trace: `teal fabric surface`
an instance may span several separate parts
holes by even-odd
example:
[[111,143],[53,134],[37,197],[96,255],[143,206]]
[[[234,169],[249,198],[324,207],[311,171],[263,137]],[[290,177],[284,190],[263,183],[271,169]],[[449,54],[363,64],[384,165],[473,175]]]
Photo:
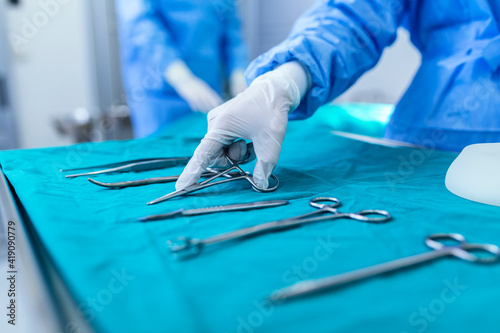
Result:
[[[382,147],[335,136],[314,117],[306,121],[290,123],[281,158],[275,173],[281,180],[281,188],[270,194],[255,193],[245,182],[229,184],[154,206],[147,206],[146,202],[174,190],[174,183],[118,190],[99,188],[89,183],[86,178],[64,179],[58,170],[64,167],[75,167],[147,157],[191,155],[207,125],[201,115],[181,122],[157,138],[122,142],[91,143],[51,149],[0,152],[0,163],[58,271],[89,322],[99,332],[441,332],[495,332],[500,326],[498,312],[500,265],[482,266],[451,258],[365,281],[326,293],[275,306],[264,300],[272,291],[303,279],[324,277],[427,251],[424,240],[430,234],[441,232],[462,232],[470,242],[500,243],[500,208],[467,201],[449,193],[444,186],[445,172],[457,154],[437,151]],[[307,201],[317,196],[334,196],[342,201],[341,211],[352,212],[364,209],[386,209],[395,217],[391,223],[376,225],[346,220],[318,223],[206,249],[200,256],[186,261],[173,261],[167,251],[165,241],[182,236],[199,238],[311,211]],[[150,223],[135,222],[137,217],[188,208],[256,201],[288,198],[292,202],[287,206],[249,212],[224,213]],[[114,181],[180,174],[182,167],[141,173],[99,176],[99,180]]]
[[315,116],[315,120],[326,126],[330,126],[333,130],[381,138],[383,137],[388,123],[394,111],[395,106],[391,104],[359,103],[342,103],[338,104],[332,104],[326,105],[320,108]]

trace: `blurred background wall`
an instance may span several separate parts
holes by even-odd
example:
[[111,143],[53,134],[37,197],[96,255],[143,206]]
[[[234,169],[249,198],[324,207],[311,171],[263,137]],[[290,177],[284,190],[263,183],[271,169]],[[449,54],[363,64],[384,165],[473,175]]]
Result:
[[[80,122],[84,124],[89,117],[99,119],[108,113],[122,110],[125,99],[121,84],[118,54],[118,42],[113,0],[0,0],[0,87],[4,97],[0,98],[0,149],[16,147],[29,148],[70,144],[76,140],[74,135],[63,135],[65,120],[72,124]],[[378,66],[360,79],[358,83],[336,101],[396,103],[409,84],[420,62],[420,56],[409,41],[408,33],[401,29],[397,43],[387,50]],[[264,52],[284,39],[298,16],[313,4],[315,0],[238,0],[241,7],[246,37],[252,58]],[[77,140],[93,140],[121,138],[112,126],[104,124],[96,130],[90,130]]]

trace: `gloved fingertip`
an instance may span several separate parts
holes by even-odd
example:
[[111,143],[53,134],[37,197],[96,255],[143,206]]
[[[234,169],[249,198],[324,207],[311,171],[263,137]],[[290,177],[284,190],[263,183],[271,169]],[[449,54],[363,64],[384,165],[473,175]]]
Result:
[[253,175],[254,182],[255,182],[257,186],[263,189],[267,189],[269,186],[269,180],[268,180],[271,174],[272,170],[272,168],[269,170],[265,170],[270,168],[263,167],[263,164],[259,161],[258,161],[255,167]]
[[254,176],[254,181],[257,186],[258,187],[262,189],[267,189],[269,186],[269,182],[267,178],[259,178]]
[[176,191],[179,191],[185,189],[187,186],[184,182],[178,181],[175,183],[175,187]]
[[185,182],[181,181],[178,180],[175,184],[175,187],[176,191],[179,191],[184,189],[188,186]]
[[223,146],[220,142],[208,139],[203,139],[202,141],[195,151],[192,158],[190,159],[183,172],[179,177],[177,181],[175,186],[177,190],[183,189],[197,182],[200,178],[202,174],[210,163],[214,158],[222,147]]
[[177,190],[181,190],[195,183],[199,180],[200,176],[195,172],[194,173],[187,170],[185,170],[181,175],[175,184],[175,189]]

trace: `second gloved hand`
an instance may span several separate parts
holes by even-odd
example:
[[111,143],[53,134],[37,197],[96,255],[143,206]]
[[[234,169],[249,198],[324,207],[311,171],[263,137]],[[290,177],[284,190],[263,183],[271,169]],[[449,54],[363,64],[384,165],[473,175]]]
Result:
[[288,113],[296,108],[300,102],[301,97],[307,89],[308,75],[301,65],[295,62],[286,64],[271,72],[265,74],[255,80],[250,87],[233,99],[213,110],[208,115],[208,132],[197,149],[176,184],[176,189],[179,190],[197,182],[207,167],[220,164],[223,159],[223,147],[233,144],[229,150],[230,157],[237,160],[246,154],[246,146],[240,143],[232,144],[236,140],[240,138],[253,141],[257,160],[253,174],[254,180],[259,187],[268,188],[268,179],[277,163],[285,135],[288,118]]
[[193,74],[183,61],[176,61],[166,69],[165,79],[188,104],[192,110],[206,113],[223,103],[222,97],[205,82]]

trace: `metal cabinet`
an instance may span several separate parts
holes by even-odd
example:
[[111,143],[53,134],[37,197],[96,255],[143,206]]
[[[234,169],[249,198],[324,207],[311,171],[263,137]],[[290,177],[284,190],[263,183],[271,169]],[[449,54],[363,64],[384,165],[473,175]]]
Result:
[[[6,38],[6,29],[4,24],[4,20],[0,20],[0,150],[5,149],[12,149],[17,147],[16,129],[14,119],[14,115],[12,99],[10,94],[8,56],[8,46]],[[5,13],[5,2],[0,1],[0,13]]]
[[[71,138],[60,134],[55,126],[56,120],[75,110],[86,109],[92,117],[98,118],[114,104],[121,104],[124,99],[121,82],[118,53],[118,41],[115,25],[113,0],[33,1],[21,0],[18,5],[9,4],[6,0],[1,0],[0,23],[4,23],[7,36],[7,48],[0,46],[0,53],[6,51],[10,57],[11,85],[11,99],[16,107],[15,114],[17,122],[19,144],[20,148],[33,148],[71,144]],[[0,33],[4,38],[6,33]]]

